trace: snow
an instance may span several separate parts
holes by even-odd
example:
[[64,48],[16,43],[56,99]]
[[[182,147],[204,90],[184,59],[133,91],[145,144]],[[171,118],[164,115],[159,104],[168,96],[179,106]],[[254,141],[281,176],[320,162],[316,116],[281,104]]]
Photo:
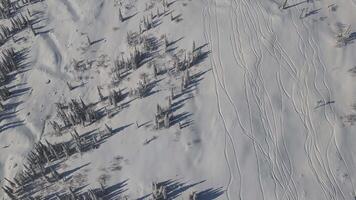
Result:
[[[105,122],[117,132],[107,139],[97,148],[81,154],[77,153],[59,163],[57,171],[69,175],[49,187],[42,188],[33,195],[50,195],[56,192],[63,193],[71,186],[83,190],[99,187],[99,179],[106,177],[106,186],[120,187],[121,194],[113,194],[107,199],[114,199],[126,195],[131,199],[148,199],[152,182],[167,181],[173,190],[171,199],[187,199],[189,194],[194,191],[200,192],[200,198],[205,200],[216,199],[353,199],[355,195],[355,172],[356,138],[354,124],[347,122],[346,117],[354,114],[354,76],[349,70],[356,66],[356,39],[356,1],[350,0],[339,2],[328,0],[314,0],[308,1],[288,0],[286,9],[279,8],[285,1],[209,0],[170,0],[169,11],[182,20],[172,21],[170,14],[159,16],[158,25],[144,34],[160,40],[165,35],[171,41],[176,41],[171,47],[172,51],[166,53],[162,44],[154,61],[161,67],[172,68],[174,54],[184,56],[183,50],[191,51],[193,42],[207,54],[207,58],[190,69],[190,73],[196,77],[193,85],[184,93],[172,101],[178,106],[173,115],[180,117],[187,127],[180,129],[177,123],[167,129],[154,130],[154,115],[158,104],[166,107],[172,86],[179,93],[181,74],[169,73],[159,76],[149,96],[132,100],[128,96],[124,101],[123,109],[112,118],[104,117],[89,126],[75,126],[80,135],[105,130]],[[21,170],[26,156],[37,141],[46,139],[52,142],[68,141],[71,137],[68,131],[60,137],[55,136],[49,122],[57,119],[55,103],[82,98],[85,103],[98,103],[97,85],[106,96],[112,89],[121,90],[125,93],[136,87],[143,72],[153,81],[153,70],[147,63],[131,73],[117,86],[112,85],[112,69],[116,58],[127,57],[133,49],[126,43],[127,32],[139,30],[140,20],[158,8],[163,12],[163,7],[160,0],[46,0],[26,6],[41,19],[34,26],[38,28],[36,37],[28,28],[15,35],[26,39],[18,42],[10,40],[0,48],[5,49],[11,46],[17,50],[28,49],[25,68],[14,74],[7,86],[11,91],[16,91],[16,95],[3,103],[7,109],[1,114],[0,131],[0,178],[12,178]],[[336,46],[336,34],[351,26],[350,40],[346,46]],[[91,66],[84,70],[75,70],[73,64],[80,60]],[[119,21],[119,7],[125,16],[133,16],[123,22]],[[109,103],[100,101],[95,107],[101,111]],[[300,18],[301,13],[307,11],[308,15]],[[70,91],[67,82],[76,88]],[[7,198],[1,190],[0,198]],[[150,4],[152,9],[145,11]]]

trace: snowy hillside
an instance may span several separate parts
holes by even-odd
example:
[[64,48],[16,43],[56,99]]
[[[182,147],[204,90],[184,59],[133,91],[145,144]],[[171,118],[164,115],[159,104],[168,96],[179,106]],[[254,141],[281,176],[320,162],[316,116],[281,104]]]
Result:
[[66,0],[0,0],[0,33],[1,55],[0,64],[1,96],[0,147],[0,199],[143,199],[256,200],[313,199],[350,200],[355,198],[356,170],[356,139],[354,123],[356,119],[355,85],[356,65],[356,1],[305,0]]

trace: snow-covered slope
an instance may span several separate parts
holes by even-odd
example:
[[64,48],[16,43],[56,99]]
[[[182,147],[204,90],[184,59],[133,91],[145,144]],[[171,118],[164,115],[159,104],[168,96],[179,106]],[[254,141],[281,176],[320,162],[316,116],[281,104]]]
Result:
[[[352,69],[356,66],[356,21],[356,2],[352,0],[339,1],[323,0],[288,0],[283,10],[284,1],[267,0],[169,0],[165,15],[161,0],[47,0],[26,6],[38,19],[36,36],[27,28],[15,36],[26,38],[16,42],[9,40],[1,49],[12,47],[26,51],[25,68],[12,75],[13,79],[6,86],[15,94],[3,103],[7,109],[1,113],[0,152],[0,178],[13,178],[23,167],[26,156],[36,142],[47,140],[53,143],[71,140],[70,130],[63,131],[63,136],[56,136],[50,122],[58,120],[56,103],[81,98],[86,104],[94,104],[95,109],[104,114],[105,107],[110,108],[108,101],[99,101],[98,86],[104,95],[109,95],[110,91],[121,89],[125,94],[135,87],[145,74],[154,87],[145,98],[126,97],[121,103],[121,109],[112,117],[104,116],[99,120],[87,126],[76,125],[76,130],[81,135],[104,131],[106,124],[114,129],[114,134],[100,143],[97,148],[62,159],[55,167],[62,179],[52,184],[39,184],[32,196],[40,196],[44,199],[54,198],[53,194],[65,194],[69,187],[80,188],[77,193],[99,187],[99,182],[103,182],[113,191],[105,198],[113,200],[125,195],[132,199],[148,199],[152,191],[151,182],[166,181],[171,199],[188,199],[190,192],[197,191],[199,199],[247,199],[353,199],[355,195],[355,171],[356,139],[354,121],[354,78]],[[118,57],[128,58],[134,49],[127,44],[127,32],[138,32],[143,18],[155,15],[158,9],[161,14],[154,17],[155,27],[142,33],[158,43],[151,60],[136,70],[131,70],[120,84],[112,85],[114,64]],[[174,57],[184,58],[185,52],[192,51],[193,42],[203,55],[199,62],[190,68],[191,82],[185,92],[180,92],[182,73],[172,70]],[[173,99],[174,120],[169,128],[155,129],[154,117],[158,104],[166,107],[172,88],[177,97]],[[349,26],[351,31],[345,36],[346,44],[337,45],[336,34],[344,32]],[[151,62],[168,72],[154,78]],[[76,61],[83,61],[85,69],[75,69]],[[166,52],[164,42],[165,36],[172,44]],[[119,21],[119,10],[130,19]],[[66,83],[75,87],[71,91]],[[8,198],[0,191],[0,197]]]

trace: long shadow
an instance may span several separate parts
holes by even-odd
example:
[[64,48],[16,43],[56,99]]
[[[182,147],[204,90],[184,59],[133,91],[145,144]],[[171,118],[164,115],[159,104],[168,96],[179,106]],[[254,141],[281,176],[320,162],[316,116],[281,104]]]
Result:
[[124,22],[132,18],[138,14],[138,12],[135,13],[126,17],[123,17],[123,22]]
[[161,91],[162,90],[157,89],[159,90],[151,90],[153,89],[149,90],[148,93],[147,91],[143,97],[147,97],[157,93]]
[[191,188],[195,186],[204,182],[206,181],[204,179],[203,181],[197,182],[192,184],[180,183],[176,181],[166,186],[168,199],[174,199],[181,195],[182,193]]
[[319,8],[320,9],[315,9],[307,13],[306,13],[305,17],[306,17],[317,14],[317,12],[318,14],[321,9]]
[[[44,199],[58,200],[56,199],[60,198],[58,199],[63,199],[68,200],[73,198],[69,192],[64,192],[62,189],[61,191],[50,194],[44,197]],[[75,199],[85,199],[84,196],[86,196],[85,193],[80,192],[90,184],[85,184],[87,185],[83,185],[77,188],[68,187],[71,188],[72,188],[73,193],[78,197]],[[35,198],[30,198],[33,199]]]
[[74,194],[75,193],[79,193],[90,184],[85,184],[87,185],[83,185],[77,188],[73,189]]
[[347,42],[350,42],[356,39],[356,32],[352,32],[354,33],[351,33],[347,39]]
[[105,40],[105,38],[101,38],[103,39],[100,39],[90,42],[90,45],[93,45],[100,42]]
[[141,124],[139,124],[139,129],[141,127],[145,127],[146,126],[152,122],[152,120],[150,120]]
[[72,86],[71,90],[75,90],[76,88],[83,87],[87,84],[87,82],[83,82],[78,85]]
[[[15,53],[13,57],[15,63],[18,67],[19,69],[23,69],[30,66],[32,64],[27,60],[29,56],[30,50],[29,48],[25,48],[21,50],[16,52]],[[15,74],[21,73],[18,69],[17,72]]]
[[159,47],[163,45],[163,41],[158,39],[155,37],[150,37],[146,39],[146,42],[149,44],[151,53],[150,56],[152,56],[152,52],[159,49]]
[[[96,144],[98,148],[101,144],[102,144],[106,142],[109,138],[117,134],[127,128],[131,126],[133,123],[126,125],[112,130],[112,131],[111,135],[108,135],[104,137],[102,137],[100,141]],[[99,133],[94,133],[97,134]]]
[[202,49],[209,44],[207,43],[204,44],[200,46],[195,48],[194,50],[195,51],[193,52],[198,51]]
[[[96,131],[97,129],[91,130],[93,131],[88,132],[81,136],[80,137],[84,139],[86,141],[84,145],[83,143],[83,147],[82,152],[87,152],[93,149],[94,148],[98,148],[103,144],[110,138],[125,129],[132,125],[133,123],[126,125],[112,130],[112,131],[111,135],[100,136],[100,132]],[[99,138],[101,139],[97,140],[95,144],[93,143],[91,143],[92,138]],[[75,146],[74,143],[73,139],[70,143],[71,143],[71,146]]]
[[169,47],[170,46],[175,45],[175,44],[185,38],[183,37],[181,37],[176,40],[169,43],[168,44],[167,46]]
[[[57,197],[61,198],[61,193],[59,192],[55,192],[50,194],[49,194],[43,197],[44,199],[51,200],[55,200],[59,198]],[[31,198],[33,198],[32,196]]]
[[163,80],[164,79],[158,79],[160,80],[156,80],[151,82],[147,84],[145,92],[142,97],[143,98],[148,97],[160,91],[161,90],[153,90],[153,89],[157,84]]
[[7,89],[11,90],[11,89],[23,86],[27,85],[27,83],[19,83],[11,86],[7,86],[6,85]]
[[171,14],[171,12],[172,14],[174,10],[168,10],[170,9],[166,10],[163,14],[163,16],[167,16]]
[[224,191],[221,186],[220,188],[214,189],[215,188],[210,188],[206,190],[202,191],[197,194],[198,199],[201,200],[213,200],[217,198],[223,194],[224,194]]
[[82,138],[89,139],[91,136],[93,134],[99,129],[97,128],[94,129],[89,131],[79,136]]
[[[160,182],[156,185],[160,186],[158,187],[163,186],[166,188],[167,195],[167,199],[175,199],[181,195],[184,192],[189,189],[206,181],[207,180],[200,181],[192,184],[182,183],[176,180],[173,180],[171,179],[166,181]],[[142,200],[150,196],[150,194],[148,194],[138,199]]]
[[184,112],[177,115],[174,115],[171,119],[171,126],[175,125],[184,120],[190,117],[191,115],[192,117],[192,114],[187,112]]
[[75,168],[71,170],[66,171],[60,174],[61,177],[64,178],[62,177],[67,177],[77,171],[89,165],[91,163],[87,163],[83,165]]
[[31,67],[31,63],[29,62],[21,62],[19,65],[19,69],[15,71],[8,74],[8,77],[12,78],[10,79],[15,79],[16,76],[20,74],[22,74],[31,70],[30,65]]
[[11,2],[11,6],[13,9],[16,3],[16,11],[14,8],[11,13],[13,13],[15,15],[21,12],[22,10],[23,12],[23,8],[30,5],[33,5],[39,2],[43,2],[45,0],[34,0],[28,1],[21,5],[20,5],[17,3],[21,1],[17,0],[18,1],[11,1],[13,2],[9,1]]
[[309,1],[307,0],[305,1],[304,1],[291,5],[285,7],[282,9],[287,9],[295,7],[301,4],[306,3]]
[[176,49],[177,51],[178,47],[172,47],[170,48],[169,48],[165,51],[168,53],[174,53]]
[[[189,90],[193,87],[195,87],[199,85],[199,84],[203,79],[202,75],[203,76],[206,73],[212,69],[207,70],[202,72],[198,72],[198,73],[191,76],[190,84],[189,85],[185,90]],[[186,91],[185,93],[187,93]]]
[[18,89],[11,91],[10,90],[11,95],[10,98],[12,98],[24,95],[25,94],[31,89],[31,87],[27,87],[25,88]]
[[35,18],[30,20],[30,24],[33,25],[38,24],[43,21],[47,20],[49,18],[45,18],[44,16],[38,16]]
[[117,199],[119,196],[119,195],[128,190],[127,187],[125,190],[125,188],[127,185],[128,179],[125,180],[109,187],[105,189],[105,195],[103,196],[103,200]]
[[189,121],[185,121],[185,122],[181,124],[180,128],[183,129],[193,124],[194,122],[194,120],[187,120]]
[[172,105],[170,111],[172,113],[176,112],[178,110],[184,106],[184,101],[186,100],[184,100],[178,104],[173,105],[175,106]]
[[[191,65],[193,66],[199,64],[205,60],[211,52],[210,49],[209,51],[201,52]],[[201,51],[200,49],[199,51]]]
[[142,59],[139,64],[138,67],[139,68],[145,64],[150,62],[150,61],[154,60],[156,52],[155,54],[155,52],[151,52],[151,53],[146,52],[142,57]]
[[173,1],[168,3],[167,6],[168,7],[169,7],[175,3],[176,2],[178,1],[176,0]]
[[55,169],[55,170],[59,169],[59,168],[61,165],[63,163],[67,160],[63,159],[62,160],[50,163],[49,164],[48,166],[47,164],[46,170],[52,168],[50,169]]
[[23,101],[18,101],[20,102],[12,103],[11,103],[4,105],[5,109],[8,110],[16,109],[17,107],[23,103]]
[[171,112],[174,112],[178,110],[184,106],[184,102],[185,102],[193,97],[189,96],[185,98],[178,101],[172,103],[171,108]]
[[[46,25],[42,25],[44,26],[34,27],[33,28],[34,31],[42,29],[46,27]],[[38,33],[38,32],[37,31],[37,33]]]
[[114,135],[118,133],[131,126],[132,125],[134,124],[133,123],[120,127],[117,128],[111,131],[114,132],[112,134]]
[[0,113],[0,121],[2,121],[6,119],[9,119],[17,116],[16,115],[19,111],[23,110],[21,109],[19,110],[18,110],[10,112],[7,110],[4,111]]
[[52,31],[54,29],[48,29],[50,30],[40,31],[36,32],[37,35],[46,34]]
[[135,99],[131,99],[131,100],[125,102],[120,105],[120,107],[115,107],[109,110],[109,118],[111,118],[118,114],[119,113],[125,108],[127,108],[131,105],[129,104]]
[[[76,195],[76,199],[81,200],[88,199],[92,199],[91,197],[90,191],[94,193],[98,198],[95,199],[99,199],[103,200],[120,199],[119,195],[128,190],[128,189],[123,188],[128,185],[127,184],[128,179],[126,180],[118,183],[109,187],[103,189],[101,188],[92,189],[85,191],[87,192],[83,192],[81,191],[89,185],[89,184],[73,189],[72,187],[72,192]],[[45,199],[59,199],[57,198],[68,200],[72,199],[72,198],[69,192],[63,192],[63,190],[61,190],[61,191],[53,193],[45,197]]]
[[19,126],[23,126],[24,124],[24,120],[19,120],[21,121],[10,122],[4,125],[0,126],[0,132],[2,132],[8,129],[11,129]]
[[191,78],[193,80],[202,76],[208,72],[212,70],[211,67],[210,69],[203,71],[197,73],[192,75]]
[[22,60],[27,59],[29,56],[30,50],[29,48],[25,48],[20,50],[15,52],[14,57],[13,57],[16,62],[18,62]]
[[12,119],[10,118],[14,118],[17,116],[13,114],[9,114],[0,118],[0,121],[5,120]]
[[137,200],[143,200],[151,196],[151,194],[146,194],[148,195],[145,195],[141,197],[137,198]]
[[155,28],[161,25],[162,24],[162,20],[158,18],[156,19],[152,22],[152,27]]
[[212,70],[210,69],[205,71],[199,72],[191,76],[191,80],[188,86],[180,93],[175,95],[174,99],[180,98],[182,96],[186,94],[188,94],[194,91],[202,80],[203,80],[203,78],[202,76],[208,72]]
[[184,20],[182,18],[182,14],[181,13],[177,15],[172,18],[172,21],[181,22],[179,21]]
[[5,80],[4,85],[8,85],[9,84],[14,80],[15,80],[17,75],[24,73],[30,70],[29,65],[29,63],[27,63],[21,66],[21,70],[18,70],[10,73],[6,75],[6,82]]
[[45,190],[48,188],[49,188],[55,184],[56,183],[51,183],[46,185],[45,182],[37,180],[30,183],[24,185],[22,191],[20,189],[20,194],[19,192],[20,198],[18,199],[25,199],[29,197],[30,196],[31,198],[33,194],[34,195],[38,192]]

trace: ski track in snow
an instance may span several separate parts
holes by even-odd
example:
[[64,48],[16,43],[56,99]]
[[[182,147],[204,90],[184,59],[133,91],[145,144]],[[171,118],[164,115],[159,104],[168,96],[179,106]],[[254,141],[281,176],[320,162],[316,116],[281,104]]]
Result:
[[[217,103],[218,114],[222,120],[225,130],[225,148],[224,153],[225,159],[229,172],[229,178],[228,183],[226,187],[226,198],[229,200],[230,198],[230,186],[234,178],[229,160],[227,149],[227,143],[226,138],[227,130],[224,118],[220,108],[220,100],[219,93],[217,87],[217,81],[215,69],[214,64],[215,64],[214,61],[211,61],[213,65],[213,70],[214,78],[215,86],[214,84]],[[211,46],[213,42],[211,38],[211,27],[210,29],[211,24],[210,20],[206,23],[205,22],[206,18],[210,19],[210,13],[209,7],[205,7],[203,11],[204,27],[204,32],[206,39]],[[210,28],[206,28],[207,25]],[[208,13],[208,15],[205,14]]]
[[[267,121],[267,124],[264,124],[265,130],[267,134],[268,132],[269,137],[273,142],[274,140],[274,148],[276,148],[276,140],[277,139],[273,138],[271,126],[275,126],[274,127],[276,131],[276,123],[275,119],[276,119],[273,109],[272,104],[271,106],[270,98],[268,92],[266,92],[267,97],[269,100],[269,107],[270,105],[272,109],[273,119],[274,123],[272,125],[269,121],[268,115],[266,114],[266,110],[260,106],[259,105],[260,112],[265,114],[265,117],[261,119],[263,120],[261,121]],[[273,152],[275,158],[274,163],[275,166],[278,166],[277,162],[276,164],[278,157],[276,156],[276,152],[278,154],[279,152],[278,147],[275,152]],[[256,102],[258,105],[258,102],[264,102],[262,101],[261,101],[260,97],[259,97],[255,95]],[[258,80],[261,82],[265,82],[263,80],[263,77],[260,76],[258,76]],[[256,51],[254,51],[256,58],[261,57],[259,56],[258,56]],[[260,68],[260,62],[259,60],[257,64],[258,69]],[[260,70],[258,70],[258,75],[259,75],[261,74]],[[276,181],[281,185],[281,182],[277,180]],[[257,31],[256,30],[255,26],[253,31]],[[277,172],[280,173],[282,173],[278,170],[277,168]],[[261,60],[261,58],[257,59],[260,60]],[[251,21],[251,17],[249,20]],[[259,28],[260,30],[260,26],[258,26]],[[265,90],[266,91],[264,87],[263,90]],[[265,107],[265,105],[262,106]],[[276,177],[276,175],[273,176]],[[252,44],[251,46],[253,47]],[[284,170],[283,168],[282,170]],[[283,164],[284,166],[284,163]]]
[[[218,22],[216,7],[217,7],[216,2],[215,0],[215,23],[217,36],[218,62],[217,64],[216,59],[215,61],[214,57],[212,57],[214,62],[212,63],[214,67],[218,66],[221,68],[222,74],[222,84],[218,77],[217,78],[218,82],[225,92],[229,100],[231,97],[227,91],[225,86],[226,82],[224,74],[224,68],[222,62],[221,57],[220,34],[220,28]],[[228,135],[229,141],[231,143],[234,157],[235,159],[235,165],[236,165],[239,178],[239,186],[238,195],[239,199],[242,199],[241,191],[242,189],[242,179],[241,172],[238,155],[236,151],[236,145],[232,135],[231,134],[231,133],[226,126],[225,118],[224,121],[224,126]]]
[[[282,97],[282,90],[288,99],[292,99],[294,108],[300,116],[307,130],[306,144],[306,153],[309,158],[309,162],[314,173],[324,191],[324,193],[328,199],[334,199],[341,194],[341,199],[346,199],[333,173],[328,160],[328,151],[330,147],[331,138],[334,138],[334,143],[338,152],[334,134],[335,128],[335,114],[331,121],[324,110],[324,116],[332,130],[330,140],[325,153],[325,158],[322,157],[321,150],[318,143],[315,128],[312,121],[310,105],[307,101],[308,94],[313,91],[309,88],[308,75],[311,71],[314,75],[313,80],[313,89],[316,95],[320,97],[325,101],[331,96],[330,88],[326,83],[325,68],[315,48],[316,44],[313,38],[308,38],[307,42],[298,34],[301,41],[299,44],[299,52],[304,56],[306,69],[298,70],[296,65],[283,48],[281,48],[280,44],[275,36],[273,52],[267,50],[270,54],[274,56],[276,61],[282,65],[276,54],[281,56],[283,61],[288,65],[289,69],[286,69],[293,79],[300,83],[304,83],[304,89],[303,93],[307,96],[302,96],[301,102],[305,102],[304,108],[298,109],[295,99],[292,91],[292,96],[285,89],[278,75],[277,80]],[[249,85],[251,91],[254,95],[255,102],[259,109],[260,113],[264,113],[264,117],[261,118],[265,131],[272,142],[275,150],[271,152],[274,158],[272,170],[274,179],[286,192],[281,196],[282,200],[289,191],[290,198],[295,199],[299,198],[297,192],[295,181],[293,178],[293,170],[290,158],[288,158],[288,163],[285,163],[282,158],[280,164],[278,160],[281,155],[277,143],[276,133],[277,129],[275,112],[268,92],[264,86],[264,81],[260,71],[262,57],[260,44],[256,46],[253,40],[250,40],[250,46],[256,58],[256,64],[255,66],[257,77],[251,77]],[[255,39],[261,37],[262,39],[266,37],[261,28],[259,21],[252,18],[250,12],[256,8],[260,8],[253,15],[258,17],[260,13],[264,13],[261,9],[261,4],[257,2],[258,6],[248,6],[249,2],[238,2],[234,1],[236,7],[241,8],[241,4],[247,6],[246,10],[239,10],[239,12],[245,12],[243,15],[245,26],[251,28],[248,33],[259,33]],[[241,57],[241,46],[233,48],[236,65],[241,65],[242,61],[238,61]],[[222,82],[222,87],[229,99],[231,99],[226,88],[226,82],[224,78],[224,68],[220,62]],[[323,74],[322,82],[328,94],[324,97],[317,83],[320,79],[319,70]],[[236,44],[235,30],[240,36],[241,32],[234,28],[234,22],[230,22],[233,30],[234,40]],[[312,59],[301,49],[312,49]],[[246,66],[244,68],[246,74],[250,76],[254,76]],[[272,109],[272,119],[269,118],[267,112],[268,107]],[[236,117],[238,118],[236,106],[231,101],[230,103],[234,108]],[[273,34],[271,27],[267,26],[266,28],[269,32],[269,34]],[[316,68],[317,64],[323,66],[322,71]],[[264,91],[265,97],[258,94],[260,90]],[[239,58],[236,55],[236,49],[240,49]],[[282,142],[285,150],[289,154],[285,143],[286,142]],[[261,190],[263,195],[263,187],[260,181]],[[348,168],[346,162],[342,159],[346,168]],[[281,134],[282,141],[284,140],[283,132]],[[321,167],[323,174],[318,173]],[[281,128],[283,124],[282,115],[281,118]],[[266,104],[263,98],[267,98],[267,104]],[[269,24],[266,19],[264,25]],[[275,193],[277,199],[281,198]],[[249,138],[256,142],[250,135]],[[297,80],[304,77],[304,80]],[[303,28],[308,29],[305,25]],[[297,86],[294,84],[293,89]],[[216,63],[212,63],[214,67]],[[330,190],[334,191],[331,194]],[[266,45],[263,46],[268,49]],[[248,98],[247,101],[250,106]],[[325,183],[326,179],[328,183]]]

